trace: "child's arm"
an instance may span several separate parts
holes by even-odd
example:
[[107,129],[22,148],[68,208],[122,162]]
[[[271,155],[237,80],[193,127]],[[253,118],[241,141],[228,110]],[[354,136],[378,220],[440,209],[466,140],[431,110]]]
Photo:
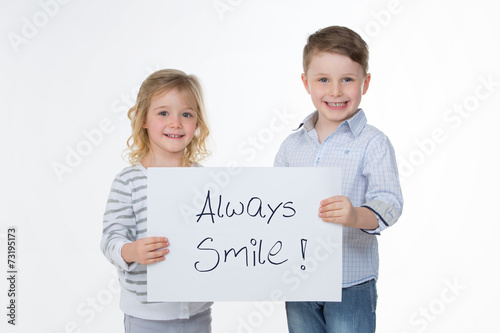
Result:
[[349,227],[370,230],[376,229],[379,225],[378,219],[372,211],[365,207],[354,207],[349,199],[345,196],[333,196],[320,202],[319,215],[323,221],[328,222],[337,223],[347,227]]
[[165,260],[165,255],[170,251],[164,248],[169,246],[168,239],[163,237],[148,237],[146,238],[140,239],[130,243],[126,243],[122,248],[121,253],[122,257],[125,261],[129,265],[134,262],[138,263],[142,265],[147,265],[161,261]]
[[362,173],[368,182],[368,187],[363,199],[362,207],[353,207],[350,199],[344,196],[336,196],[323,200],[321,205],[320,212],[324,221],[339,223],[345,226],[359,228],[368,233],[376,235],[386,228],[394,224],[402,213],[403,199],[400,186],[398,173],[394,150],[388,138],[384,135],[379,135],[371,141],[365,153],[363,169]]
[[117,176],[113,182],[109,196],[103,220],[103,232],[101,242],[101,249],[107,259],[121,270],[126,271],[134,270],[137,264],[150,264],[162,260],[164,255],[169,252],[166,248],[169,244],[165,237],[149,237],[141,239],[136,239],[137,227],[137,212],[134,211],[132,195],[134,191],[133,183],[128,179]]

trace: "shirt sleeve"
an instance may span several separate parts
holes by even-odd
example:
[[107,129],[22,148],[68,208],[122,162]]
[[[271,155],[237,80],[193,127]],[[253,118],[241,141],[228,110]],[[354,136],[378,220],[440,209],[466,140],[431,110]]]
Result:
[[132,203],[132,192],[130,186],[130,182],[126,182],[122,180],[117,176],[113,182],[107,202],[103,220],[103,230],[101,242],[101,249],[107,259],[114,265],[121,270],[126,271],[132,271],[138,263],[127,264],[121,256],[122,247],[126,244],[135,241],[135,216]]
[[372,230],[361,229],[365,232],[372,234],[378,234],[388,227],[393,225],[398,220],[402,213],[403,203],[403,199],[399,181],[399,176],[394,149],[388,138],[385,135],[381,134],[371,141],[367,148],[363,170],[363,174],[368,180],[368,186],[365,198],[365,203],[361,206],[372,210],[375,214],[379,222],[379,228]]

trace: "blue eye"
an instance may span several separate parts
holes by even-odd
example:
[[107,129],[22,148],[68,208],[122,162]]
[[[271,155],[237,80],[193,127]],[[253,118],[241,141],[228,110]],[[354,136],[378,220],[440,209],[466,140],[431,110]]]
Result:
[[318,80],[321,82],[326,83],[328,82],[328,79],[324,78],[322,78]]
[[346,82],[350,82],[354,80],[351,78],[345,78],[341,81]]
[[189,113],[186,112],[182,114],[182,117],[186,117],[187,118],[192,117],[192,115],[193,114]]
[[159,115],[164,116],[168,115],[167,114],[167,112],[165,111],[163,111],[159,113]]

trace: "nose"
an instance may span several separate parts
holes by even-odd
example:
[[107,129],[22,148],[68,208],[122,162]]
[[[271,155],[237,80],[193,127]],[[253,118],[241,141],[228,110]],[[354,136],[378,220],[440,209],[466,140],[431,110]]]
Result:
[[169,121],[168,126],[171,128],[180,128],[182,127],[182,123],[179,115],[172,115],[169,117]]
[[334,97],[338,97],[342,95],[342,92],[341,85],[337,83],[333,82],[330,86],[330,88],[329,95]]

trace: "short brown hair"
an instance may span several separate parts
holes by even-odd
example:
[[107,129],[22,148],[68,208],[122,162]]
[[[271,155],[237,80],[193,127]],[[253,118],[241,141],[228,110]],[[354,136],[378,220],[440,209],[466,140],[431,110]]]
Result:
[[312,56],[324,52],[338,53],[347,56],[352,60],[360,64],[366,74],[368,71],[368,64],[369,54],[368,47],[366,43],[359,34],[348,28],[340,26],[331,26],[319,30],[309,36],[303,51],[303,65],[304,73],[306,73],[310,64]]

